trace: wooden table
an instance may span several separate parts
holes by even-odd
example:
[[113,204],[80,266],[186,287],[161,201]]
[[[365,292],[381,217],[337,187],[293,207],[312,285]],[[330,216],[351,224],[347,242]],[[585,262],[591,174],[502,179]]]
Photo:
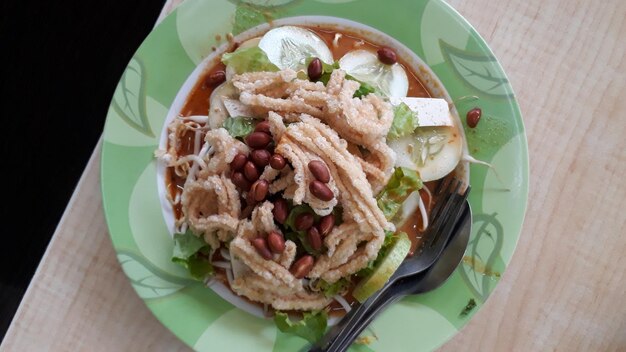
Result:
[[[526,124],[530,153],[531,180],[528,211],[516,253],[502,280],[484,307],[459,334],[440,349],[446,351],[534,351],[538,350],[583,351],[626,351],[626,151],[626,36],[626,0],[560,0],[450,0],[451,4],[474,25],[490,44],[506,70],[517,93]],[[157,321],[134,292],[116,260],[103,216],[99,175],[100,147],[94,152],[0,348],[7,351],[78,350],[103,351],[173,351],[189,349]],[[179,1],[170,0],[162,12],[167,14]]]

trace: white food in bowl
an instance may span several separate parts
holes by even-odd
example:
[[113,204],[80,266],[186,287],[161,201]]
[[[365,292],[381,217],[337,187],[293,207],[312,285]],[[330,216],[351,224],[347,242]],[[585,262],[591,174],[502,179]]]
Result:
[[399,64],[388,65],[381,62],[376,54],[366,50],[354,50],[344,55],[339,61],[340,68],[353,77],[374,87],[379,92],[388,97],[402,98],[407,96],[409,85],[408,77],[403,67]]
[[333,64],[333,56],[330,50],[321,38],[311,31],[300,27],[288,26],[283,26],[269,31],[263,36],[258,45],[268,56],[269,61],[281,69],[292,69],[295,71],[306,69],[306,60],[310,57],[316,57],[328,64]]

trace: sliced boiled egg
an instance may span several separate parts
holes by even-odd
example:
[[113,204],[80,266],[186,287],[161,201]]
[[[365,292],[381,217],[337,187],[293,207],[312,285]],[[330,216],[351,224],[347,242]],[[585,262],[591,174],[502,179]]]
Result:
[[461,159],[463,147],[462,138],[458,130],[455,126],[437,126],[435,127],[418,127],[412,135],[411,135],[388,141],[388,145],[396,152],[396,166],[400,167],[404,167],[418,171],[421,178],[424,182],[436,180],[442,178],[454,170]]
[[268,56],[269,61],[281,69],[292,69],[296,71],[306,68],[306,60],[311,57],[316,57],[328,64],[333,64],[333,56],[330,50],[326,44],[321,38],[311,31],[303,28],[291,26],[283,26],[268,31],[261,39],[258,45]]
[[389,97],[402,98],[407,96],[409,85],[408,77],[403,67],[399,64],[388,65],[381,62],[376,54],[366,50],[361,49],[349,52],[342,57],[339,61],[339,65],[346,73],[355,78],[372,86],[379,92],[385,96]]
[[449,109],[449,106],[446,100],[437,98],[421,98],[413,97],[397,98],[393,97],[388,100],[394,107],[403,103],[407,105],[411,111],[413,111],[418,121],[418,126],[423,127],[446,126],[452,126],[454,125],[452,116]]

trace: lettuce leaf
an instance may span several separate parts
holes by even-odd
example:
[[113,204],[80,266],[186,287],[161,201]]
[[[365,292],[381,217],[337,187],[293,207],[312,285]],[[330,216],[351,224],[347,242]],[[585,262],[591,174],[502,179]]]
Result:
[[[348,74],[346,74],[346,79],[355,81],[360,83],[360,87],[357,90],[353,95],[354,98],[360,98],[367,95],[371,93],[375,93],[376,89],[372,86],[369,84],[359,80],[352,76]],[[326,84],[328,80],[324,83]]]
[[[354,93],[353,97],[360,98],[367,95],[371,93],[375,93],[376,91],[374,87],[364,82],[363,82],[348,74],[346,74],[346,79],[356,81],[360,83],[359,89]],[[321,76],[318,81],[322,82],[326,86],[334,69],[339,69],[339,62],[335,61],[332,65],[322,62],[323,71]],[[313,58],[309,58],[306,62],[307,67]]]
[[302,204],[296,206],[292,208],[286,220],[285,221],[284,226],[292,231],[296,232],[298,231],[295,226],[295,220],[297,216],[301,214],[306,212],[311,213],[314,217],[315,222],[319,221],[319,217],[308,204]]
[[292,321],[286,313],[276,311],[274,321],[277,327],[281,332],[293,334],[301,337],[312,343],[319,340],[322,337],[326,330],[328,317],[326,312],[324,311],[309,313],[304,313],[302,319],[297,321]]
[[349,286],[351,282],[346,278],[341,278],[341,279],[332,284],[330,284],[323,280],[319,280],[316,287],[323,291],[324,295],[329,298],[334,296],[344,291]]
[[414,191],[421,189],[423,185],[417,171],[402,167],[395,168],[395,170],[385,188],[381,191],[377,197],[377,203],[379,207],[383,212],[388,221],[392,219],[398,211],[406,198]]
[[186,259],[193,255],[197,252],[202,248],[208,246],[201,237],[196,236],[188,229],[184,234],[180,233],[174,234],[174,244],[173,257],[179,258]]
[[228,117],[224,122],[222,127],[226,129],[231,136],[235,138],[240,137],[244,137],[253,132],[256,125],[256,119],[249,117]]
[[[334,70],[339,68],[339,64],[337,60],[331,65],[326,63],[322,61],[322,74],[318,81],[322,82],[325,85],[327,85],[331,75]],[[309,58],[306,61],[307,68],[313,58]]]
[[348,79],[356,81],[360,83],[360,86],[358,90],[354,93],[353,97],[358,98],[360,98],[367,95],[371,93],[375,93],[376,89],[372,86],[351,76],[352,75],[346,75],[346,79]]
[[297,255],[305,253],[312,255],[316,257],[323,254],[324,249],[318,250],[314,250],[311,246],[307,238],[307,235],[305,231],[293,231],[285,233],[285,238],[295,243],[297,247]]
[[390,139],[396,139],[408,135],[412,134],[419,125],[416,113],[411,110],[405,103],[401,103],[401,104],[394,107],[394,117],[392,125],[388,133],[387,138]]
[[211,252],[208,250],[203,250],[197,253],[202,253],[202,255],[196,254],[184,260],[182,259],[173,257],[172,261],[184,267],[188,270],[191,277],[196,280],[200,281],[204,281],[209,276],[213,275],[214,271],[212,264],[209,261],[208,256]]
[[171,257],[172,262],[176,263],[186,268],[189,272],[192,278],[201,281],[205,279],[208,276],[213,274],[213,268],[209,260],[210,250],[210,246],[204,242],[204,240],[196,236],[189,230],[183,234],[181,233],[174,234],[174,246],[172,258]]
[[241,74],[247,72],[272,71],[279,71],[278,67],[270,62],[265,52],[257,46],[241,49],[240,49],[230,53],[226,53],[222,55],[222,62],[229,67],[233,68],[237,74]]
[[[315,213],[313,209],[307,204],[303,204],[292,207],[288,216],[284,223],[284,227],[289,230],[294,231],[298,231],[295,227],[295,219],[299,214],[307,212],[311,213],[314,217],[314,222],[318,223],[321,217]],[[339,226],[342,222],[343,216],[343,208],[340,206],[335,206],[332,211],[335,218],[335,226]]]
[[[314,217],[314,222],[319,223],[320,218],[308,204],[302,204],[291,208],[290,212],[283,226],[285,230],[285,238],[294,242],[297,246],[298,250],[298,254],[307,253],[317,257],[327,251],[324,247],[319,250],[315,250],[311,247],[307,237],[306,231],[298,231],[295,226],[295,219],[299,214],[307,212],[311,213]],[[332,213],[335,217],[335,226],[339,226],[342,222],[343,210],[340,206],[335,206]]]

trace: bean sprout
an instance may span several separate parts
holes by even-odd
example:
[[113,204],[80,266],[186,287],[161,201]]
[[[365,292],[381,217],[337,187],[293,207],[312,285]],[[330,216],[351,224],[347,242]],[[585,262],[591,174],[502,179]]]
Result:
[[201,131],[197,130],[195,131],[194,140],[194,154],[198,154],[200,150],[201,135]]
[[191,161],[200,164],[200,166],[205,167],[206,167],[206,163],[197,155],[190,154],[185,156],[178,159],[172,166],[176,167],[177,166],[183,165]]
[[194,115],[190,116],[184,117],[181,119],[188,120],[198,123],[204,123],[204,124],[208,123],[208,116],[197,115]]
[[351,307],[347,301],[343,296],[340,295],[336,295],[332,298],[340,304],[345,311],[347,313],[349,313],[351,311]]
[[231,257],[229,251],[225,248],[221,248],[220,251],[220,255],[225,259],[229,261],[231,260]]
[[427,228],[429,223],[428,216],[424,203],[420,194],[419,199],[419,208],[422,218],[422,226],[421,231],[423,231]]
[[[199,165],[202,169],[206,168],[206,164],[204,160],[202,159],[203,157],[208,151],[210,147],[207,142],[205,143],[202,148],[199,152],[198,155],[193,155],[193,158],[190,158],[193,162],[191,169],[188,174],[187,176],[186,183],[190,182],[190,181],[195,179],[195,175],[198,170]],[[189,155],[181,159],[183,159],[192,156],[190,155]]]
[[334,39],[333,39],[332,43],[334,47],[338,47],[339,45],[339,40],[342,36],[342,34],[340,33],[335,33]]
[[231,263],[226,261],[216,261],[212,262],[212,264],[213,266],[229,270],[231,270]]
[[228,270],[225,270],[227,278],[229,284],[233,284],[231,283],[235,280],[234,279],[232,271],[227,269]]
[[[468,154],[464,154],[461,160],[464,161],[471,163],[487,166],[489,168],[493,171],[496,178],[502,185],[506,187],[505,183],[503,181],[500,177],[495,168],[492,164],[476,159],[470,155]],[[505,187],[506,191],[510,191],[510,189]]]
[[320,290],[320,289],[317,284],[319,281],[319,279],[312,279],[307,282],[307,286],[311,291],[315,292],[319,292]]

